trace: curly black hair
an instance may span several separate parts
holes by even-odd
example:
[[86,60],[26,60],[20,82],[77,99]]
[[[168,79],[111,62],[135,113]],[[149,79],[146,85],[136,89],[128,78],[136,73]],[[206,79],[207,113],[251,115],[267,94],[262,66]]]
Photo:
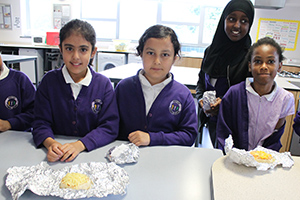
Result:
[[260,39],[249,48],[248,52],[246,57],[248,62],[251,62],[251,57],[253,53],[254,49],[262,45],[268,45],[272,46],[276,49],[279,56],[279,62],[281,62],[286,58],[283,56],[284,48],[279,45],[275,40],[269,37],[265,37]]

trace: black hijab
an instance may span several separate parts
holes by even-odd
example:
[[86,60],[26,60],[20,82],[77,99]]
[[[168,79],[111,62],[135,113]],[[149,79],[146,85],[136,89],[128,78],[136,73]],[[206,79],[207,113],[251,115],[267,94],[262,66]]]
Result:
[[[254,8],[252,2],[249,0],[231,0],[224,9],[217,27],[212,43],[206,50],[204,59],[201,68],[207,74],[214,78],[226,76],[226,68],[228,65],[232,66],[237,64],[241,62],[244,58],[247,51],[251,45],[251,39],[249,33],[253,22],[254,14]],[[239,11],[244,12],[247,16],[249,20],[249,28],[248,32],[241,40],[233,42],[228,37],[225,32],[224,28],[225,20],[228,14],[232,13],[234,11]]]

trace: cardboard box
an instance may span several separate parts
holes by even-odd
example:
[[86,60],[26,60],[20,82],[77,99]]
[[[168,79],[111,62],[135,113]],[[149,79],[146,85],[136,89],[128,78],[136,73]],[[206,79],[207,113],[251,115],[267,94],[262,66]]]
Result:
[[49,45],[59,45],[60,40],[59,39],[59,32],[47,32],[46,35],[46,44]]

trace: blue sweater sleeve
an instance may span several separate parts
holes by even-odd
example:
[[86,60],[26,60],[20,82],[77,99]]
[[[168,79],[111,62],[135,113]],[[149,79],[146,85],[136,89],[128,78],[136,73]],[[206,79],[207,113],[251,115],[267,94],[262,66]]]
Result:
[[248,114],[247,97],[245,87],[245,81],[231,87],[224,96],[221,103],[218,116],[216,133],[218,142],[218,148],[224,150],[225,140],[231,134],[236,148],[248,150]]
[[[13,81],[18,81],[16,90],[18,90],[20,100],[19,105],[21,107],[18,114],[16,114],[11,118],[6,119],[10,122],[12,131],[13,130],[17,130],[22,131],[30,130],[34,117],[33,110],[34,108],[35,90],[34,86],[26,75],[20,72],[13,72],[17,74],[15,74],[15,80]],[[6,89],[8,90],[12,89],[9,85]],[[12,71],[9,73],[13,73]]]

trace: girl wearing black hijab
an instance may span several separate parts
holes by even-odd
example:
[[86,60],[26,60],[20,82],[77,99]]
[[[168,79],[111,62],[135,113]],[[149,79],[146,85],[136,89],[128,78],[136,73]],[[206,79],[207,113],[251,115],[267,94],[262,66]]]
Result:
[[[254,8],[252,2],[249,0],[231,0],[224,9],[217,27],[212,43],[205,51],[200,72],[199,73],[199,78],[196,89],[196,97],[198,100],[200,108],[198,113],[200,122],[200,133],[205,123],[208,125],[211,140],[214,147],[216,147],[216,132],[215,134],[217,116],[220,103],[222,98],[229,88],[231,86],[245,80],[248,75],[248,65],[245,57],[251,45],[251,39],[249,34],[254,18]],[[202,99],[204,91],[211,91],[216,90],[217,103],[211,105],[211,110],[202,110],[203,103]],[[196,141],[196,146],[200,141]]]

